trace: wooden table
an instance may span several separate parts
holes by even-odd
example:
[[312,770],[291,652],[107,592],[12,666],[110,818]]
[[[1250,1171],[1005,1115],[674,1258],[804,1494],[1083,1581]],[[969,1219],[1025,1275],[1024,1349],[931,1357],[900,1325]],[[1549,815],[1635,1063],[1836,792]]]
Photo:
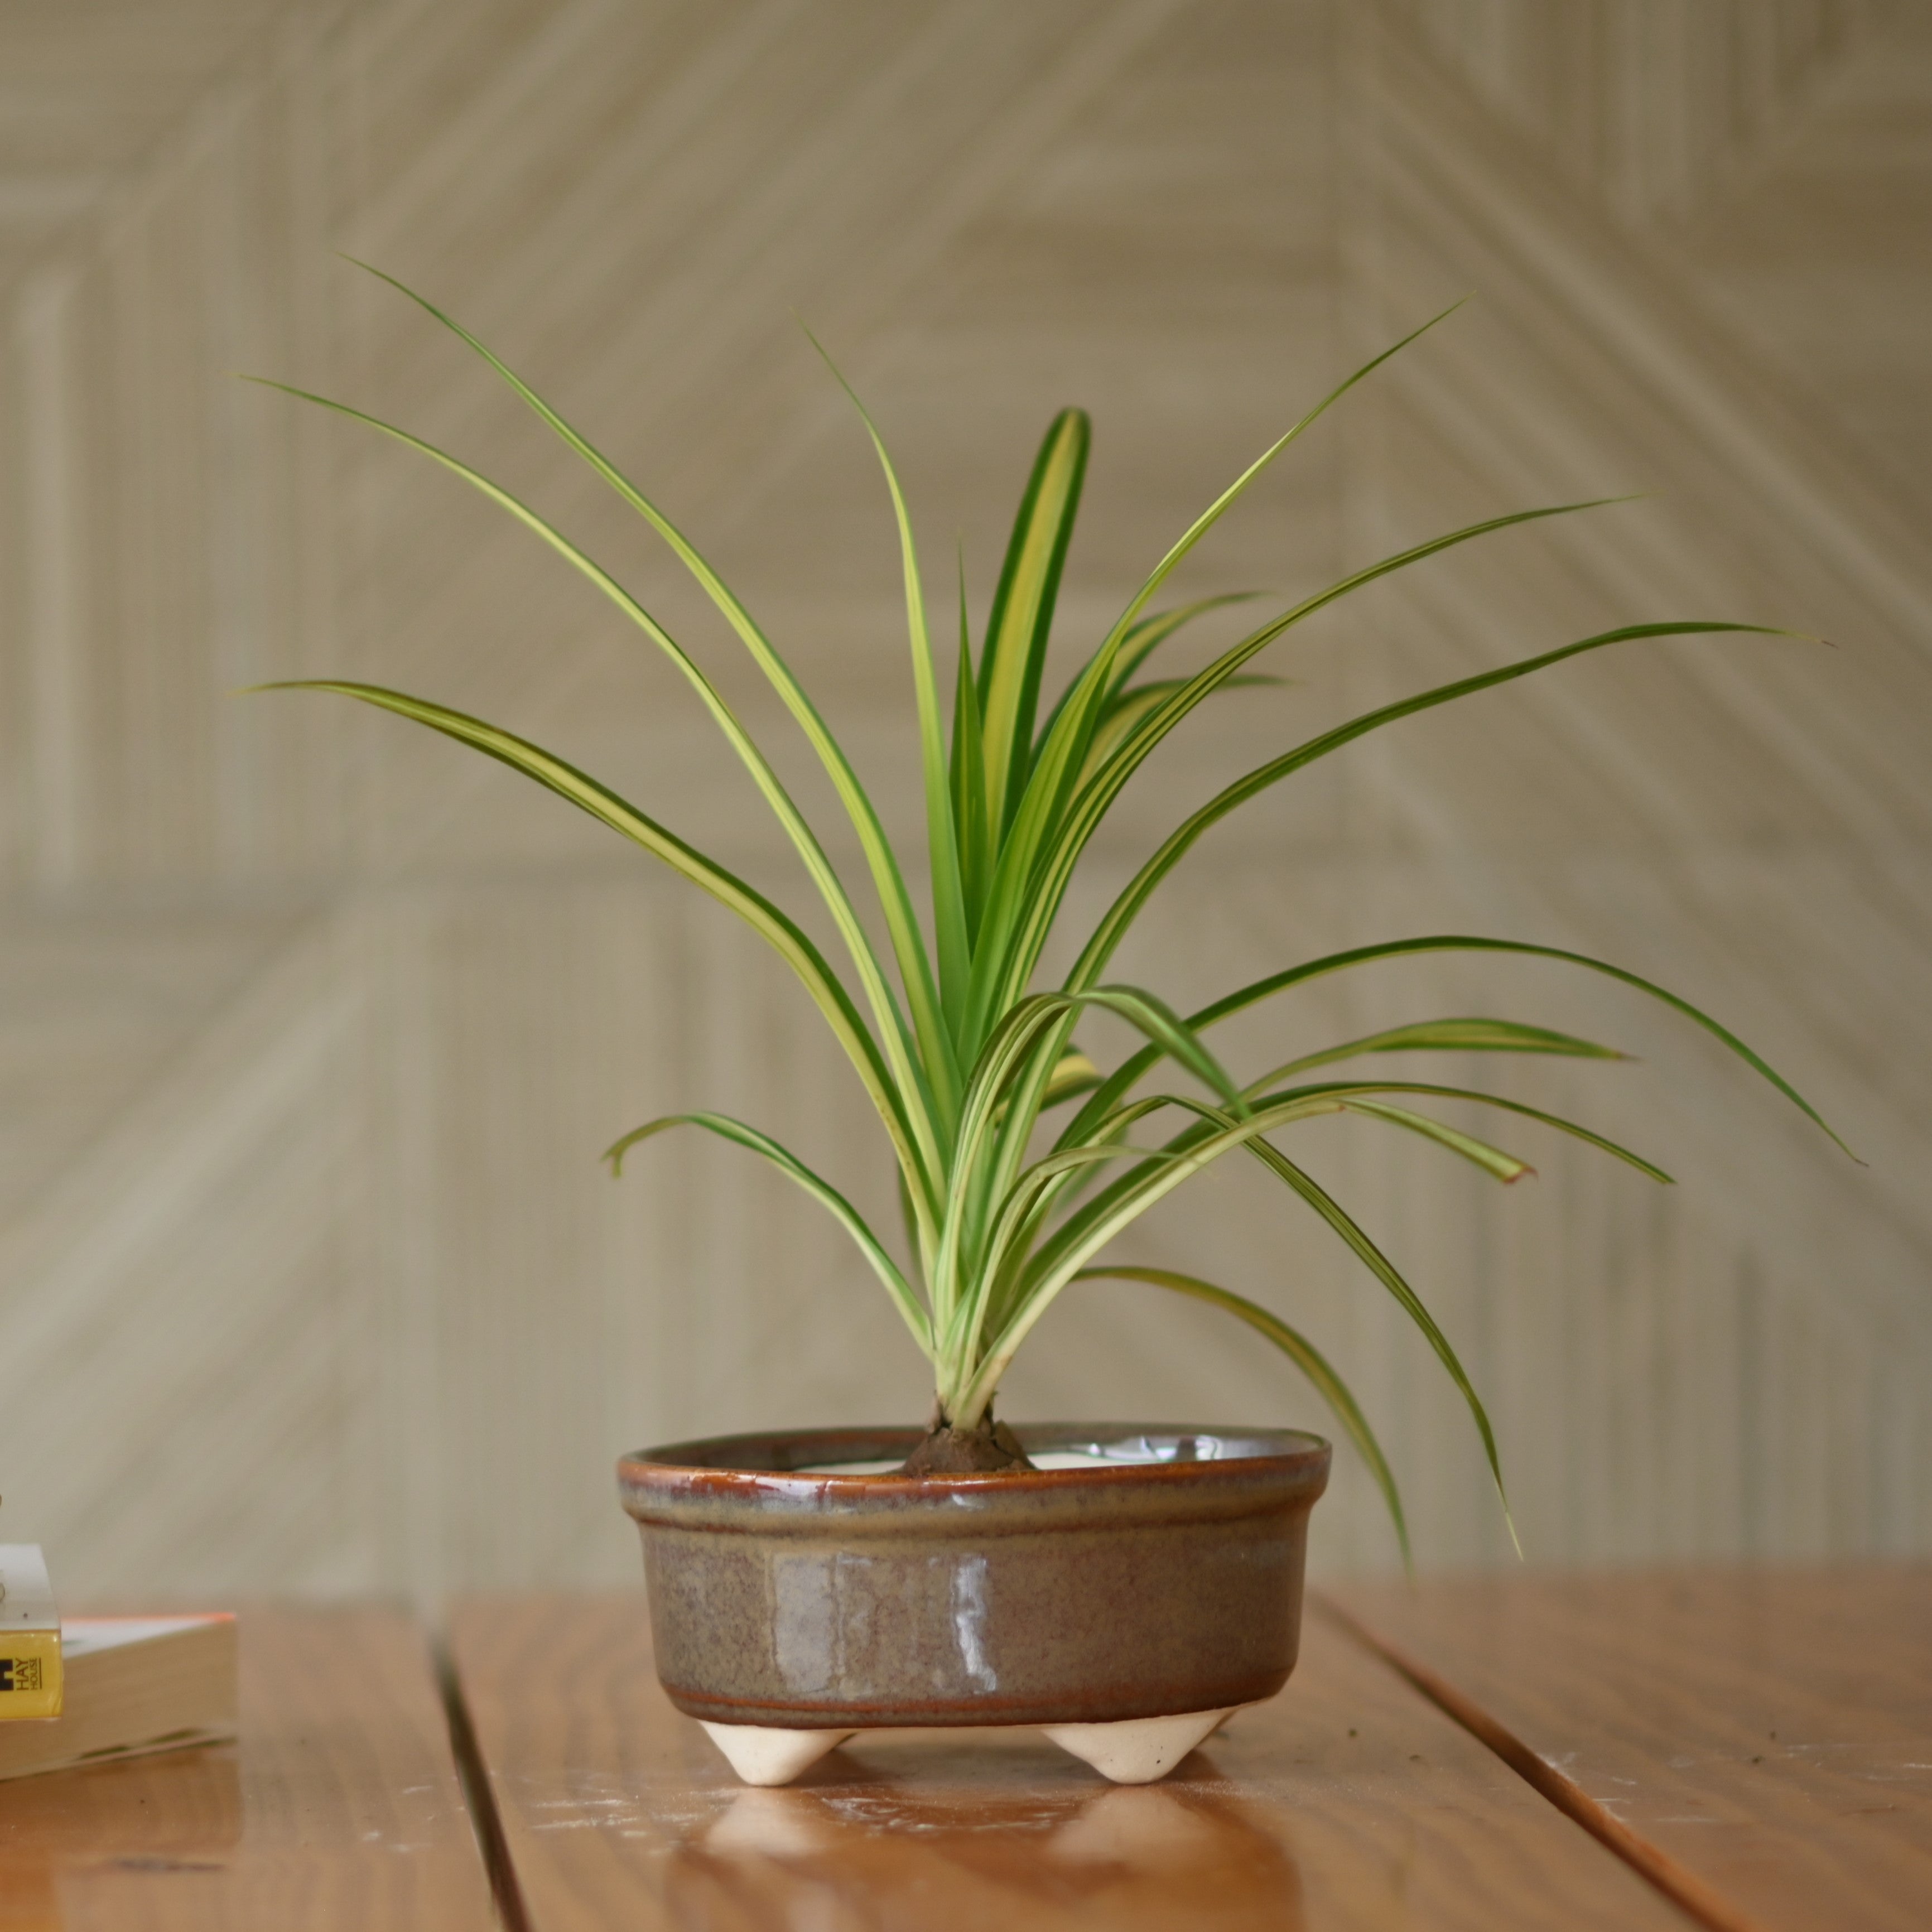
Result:
[[1895,1567],[1793,1572],[1696,1570],[1610,1576],[1512,1575],[1338,1592],[1335,1602],[1363,1636],[1522,1770],[1555,1802],[1644,1869],[1707,1925],[1731,1932],[1926,1932],[1932,1925],[1932,1568]]
[[1159,1786],[1116,1789],[1030,1732],[880,1736],[834,1753],[787,1790],[742,1788],[695,1726],[672,1712],[652,1676],[641,1592],[478,1600],[454,1617],[448,1710],[423,1634],[398,1610],[244,1612],[241,1742],[0,1785],[0,1931],[470,1932],[706,1928],[706,1932],[1045,1932],[1046,1928],[1299,1932],[1618,1928],[1618,1932],[1922,1932],[1932,1924],[1932,1568],[1493,1577],[1340,1588],[1311,1599],[1300,1667],[1281,1699],[1241,1717]]
[[244,1611],[241,1619],[241,1726],[238,1742],[0,1783],[0,1932],[484,1932],[496,1923],[484,1869],[456,1771],[430,1655],[421,1630],[404,1612],[363,1608],[338,1611]]
[[1840,1932],[1932,1928],[1932,1568],[1491,1578],[1336,1590],[1311,1600],[1300,1666],[1281,1698],[1241,1718],[1158,1786],[1117,1790],[1028,1733],[881,1737],[837,1751],[785,1790],[746,1790],[654,1685],[640,1598],[538,1597],[471,1603],[455,1617],[452,1649],[516,1888],[512,1923],[536,1932],[706,1927],[1029,1932],[1046,1928],[1279,1928],[1318,1932],[1463,1928]]

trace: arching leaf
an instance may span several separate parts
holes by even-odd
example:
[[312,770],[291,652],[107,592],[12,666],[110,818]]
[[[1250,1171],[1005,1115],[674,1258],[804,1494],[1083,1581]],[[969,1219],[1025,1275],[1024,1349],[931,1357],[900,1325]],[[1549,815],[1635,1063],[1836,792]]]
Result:
[[1322,1397],[1370,1469],[1389,1510],[1406,1569],[1413,1567],[1407,1526],[1394,1472],[1358,1402],[1342,1379],[1311,1342],[1280,1318],[1250,1300],[1194,1276],[1171,1270],[1127,1264],[1083,1269],[1076,1280],[1118,1280],[1151,1284],[1222,1309],[1249,1324],[1288,1356]]

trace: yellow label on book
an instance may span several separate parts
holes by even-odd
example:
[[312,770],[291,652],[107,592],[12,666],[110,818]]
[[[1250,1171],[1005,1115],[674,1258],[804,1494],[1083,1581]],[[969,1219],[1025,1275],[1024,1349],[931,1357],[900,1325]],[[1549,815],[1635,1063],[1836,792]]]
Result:
[[0,1720],[44,1719],[60,1716],[63,1706],[63,1678],[59,1633],[56,1630],[0,1628]]

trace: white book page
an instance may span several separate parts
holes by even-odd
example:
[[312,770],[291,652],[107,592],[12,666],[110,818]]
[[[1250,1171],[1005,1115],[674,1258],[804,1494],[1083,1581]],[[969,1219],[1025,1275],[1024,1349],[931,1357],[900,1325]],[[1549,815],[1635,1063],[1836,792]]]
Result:
[[62,1624],[62,1654],[69,1658],[149,1641],[227,1618],[222,1614],[202,1613],[164,1616],[64,1618]]

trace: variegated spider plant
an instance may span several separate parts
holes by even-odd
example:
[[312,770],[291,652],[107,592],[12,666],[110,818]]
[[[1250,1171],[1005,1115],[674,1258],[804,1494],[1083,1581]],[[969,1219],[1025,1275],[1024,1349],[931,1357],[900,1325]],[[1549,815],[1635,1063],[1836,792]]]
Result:
[[[1156,610],[1161,587],[1222,516],[1327,407],[1414,336],[1369,362],[1265,449],[1172,544],[1042,718],[1049,632],[1088,454],[1088,418],[1070,409],[1053,420],[1033,466],[977,653],[962,606],[949,721],[905,500],[882,440],[862,407],[898,522],[923,788],[932,902],[924,924],[878,813],[832,730],[776,647],[682,531],[608,458],[465,328],[404,289],[467,345],[670,547],[769,680],[820,760],[855,830],[884,920],[883,950],[798,805],[705,671],[631,592],[530,507],[454,457],[394,426],[298,389],[427,454],[494,500],[592,582],[682,674],[782,826],[836,927],[850,970],[836,968],[797,922],[760,892],[598,780],[508,731],[426,700],[360,682],[305,680],[432,727],[515,768],[638,844],[734,911],[782,956],[830,1027],[875,1109],[898,1167],[910,1239],[907,1266],[838,1189],[756,1126],[710,1112],[653,1119],[608,1150],[614,1168],[637,1143],[676,1124],[699,1126],[759,1154],[832,1213],[877,1277],[934,1375],[938,1410],[920,1470],[1010,1467],[1018,1450],[990,1414],[1003,1375],[1044,1313],[1070,1282],[1107,1276],[1152,1283],[1222,1308],[1268,1338],[1312,1381],[1367,1463],[1408,1545],[1394,1476],[1357,1402],[1315,1344],[1256,1301],[1189,1274],[1114,1262],[1108,1248],[1145,1211],[1226,1154],[1251,1156],[1329,1226],[1420,1329],[1466,1402],[1501,1492],[1496,1448],[1484,1408],[1450,1342],[1404,1276],[1331,1196],[1276,1144],[1285,1129],[1312,1118],[1346,1112],[1426,1138],[1504,1183],[1527,1171],[1517,1156],[1420,1110],[1415,1102],[1473,1102],[1573,1135],[1662,1183],[1658,1167],[1581,1126],[1497,1095],[1409,1078],[1344,1077],[1330,1070],[1366,1056],[1431,1049],[1620,1058],[1611,1048],[1544,1028],[1485,1016],[1430,1019],[1341,1043],[1240,1080],[1206,1043],[1214,1024],[1293,987],[1370,962],[1435,951],[1536,956],[1604,974],[1663,1002],[1714,1035],[1820,1124],[1812,1106],[1738,1038],[1686,1001],[1629,971],[1558,947],[1451,934],[1394,939],[1291,964],[1184,1018],[1150,990],[1106,977],[1116,949],[1157,888],[1202,835],[1244,803],[1333,752],[1396,721],[1624,640],[1766,628],[1709,620],[1630,624],[1406,698],[1326,730],[1238,777],[1178,824],[1109,904],[1057,987],[1035,980],[1080,857],[1122,789],[1166,736],[1292,628],[1365,584],[1489,532],[1588,506],[1562,505],[1490,518],[1374,562],[1270,616],[1192,674],[1150,675],[1156,652],[1222,597]],[[1138,1050],[1104,1073],[1072,1043],[1079,1021],[1109,1012],[1143,1037]],[[1161,1069],[1185,1073],[1201,1090],[1139,1090]],[[1046,1113],[1078,1101],[1057,1133],[1042,1128]],[[1132,1137],[1163,1114],[1168,1123],[1151,1142]]]

